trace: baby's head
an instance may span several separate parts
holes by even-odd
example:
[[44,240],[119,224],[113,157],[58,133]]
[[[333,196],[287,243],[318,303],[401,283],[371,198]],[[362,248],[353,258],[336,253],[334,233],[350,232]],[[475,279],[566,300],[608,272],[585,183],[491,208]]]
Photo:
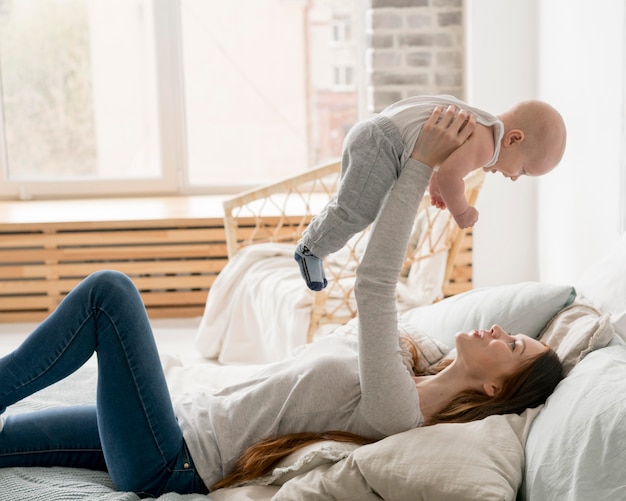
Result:
[[506,177],[515,180],[522,175],[537,176],[545,174],[552,170],[560,161],[564,153],[566,141],[566,128],[563,120],[558,111],[546,103],[535,100],[521,101],[499,116],[504,125],[505,131],[501,143],[501,149],[497,162],[492,166],[484,169],[489,172],[500,172]]

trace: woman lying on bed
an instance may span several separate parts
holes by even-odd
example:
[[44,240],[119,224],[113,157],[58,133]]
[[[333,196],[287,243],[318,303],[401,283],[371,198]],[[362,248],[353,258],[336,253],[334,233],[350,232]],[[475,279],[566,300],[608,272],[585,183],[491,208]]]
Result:
[[[456,335],[457,358],[437,374],[414,377],[405,369],[398,344],[395,287],[406,246],[414,216],[430,178],[432,169],[471,134],[474,119],[462,128],[463,116],[454,119],[454,109],[431,117],[388,199],[374,230],[358,273],[356,291],[359,313],[359,337],[328,335],[285,360],[268,366],[248,381],[224,389],[217,393],[193,394],[171,400],[148,319],[139,293],[126,275],[111,271],[97,272],[80,283],[16,351],[0,359],[0,414],[10,405],[78,370],[95,352],[98,359],[97,405],[56,408],[8,416],[0,433],[0,466],[60,466],[108,470],[117,489],[160,496],[164,492],[205,493],[226,477],[219,487],[260,474],[296,446],[327,437],[369,442],[416,427],[443,422],[465,422],[496,414],[518,412],[542,404],[561,378],[561,365],[555,354],[536,340],[520,334],[512,336],[498,327]],[[338,430],[328,435],[319,434],[328,430]],[[236,463],[247,449],[242,462]]]

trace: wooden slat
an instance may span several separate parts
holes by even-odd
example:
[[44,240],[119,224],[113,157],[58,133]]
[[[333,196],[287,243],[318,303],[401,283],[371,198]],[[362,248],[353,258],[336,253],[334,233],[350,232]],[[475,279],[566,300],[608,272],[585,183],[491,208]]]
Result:
[[467,282],[461,282],[459,283],[451,282],[446,283],[443,288],[444,297],[447,297],[462,293],[471,290],[471,284]]
[[147,308],[154,306],[174,306],[179,305],[183,306],[196,305],[200,305],[204,306],[207,298],[207,291],[192,291],[182,292],[180,291],[174,295],[164,292],[160,293],[156,292],[145,293],[141,295]]
[[146,260],[176,258],[227,257],[226,247],[224,243],[213,244],[209,243],[201,243],[197,244],[179,244],[175,245],[163,244],[144,246],[115,246],[81,247],[58,249],[54,248],[48,249],[41,248],[31,249],[0,250],[0,263],[33,263],[49,261],[64,262],[91,261],[113,261],[123,259]]
[[[178,306],[156,307],[146,307],[150,318],[180,318],[201,316],[204,310],[204,305],[200,306],[194,305],[176,305]],[[50,314],[48,310],[36,311],[9,311],[8,312],[0,311],[0,323],[36,322],[42,321]]]
[[151,307],[147,308],[150,318],[181,318],[202,316],[204,309],[204,305],[200,306],[182,306],[160,307]]
[[0,311],[4,310],[17,311],[44,309],[48,309],[50,302],[50,297],[43,295],[36,295],[34,296],[14,296],[0,297]]
[[44,311],[0,311],[0,323],[13,323],[34,322],[38,322],[46,318],[49,314],[48,308]]
[[218,274],[225,265],[228,259],[193,259],[171,260],[140,261],[88,262],[81,262],[71,263],[22,265],[1,267],[0,279],[13,279],[18,278],[33,279],[86,276],[96,271],[108,268],[114,269],[130,275],[156,274],[160,275],[169,273],[176,274],[202,273],[207,274]]
[[151,290],[168,289],[166,290],[177,289],[183,291],[187,289],[201,289],[208,291],[215,280],[217,275],[201,275],[179,275],[157,276],[131,277],[136,286],[141,290]]
[[471,265],[472,261],[472,255],[470,251],[462,251],[457,254],[455,262],[456,267],[460,267],[464,266]]
[[33,233],[7,234],[0,236],[0,248],[40,248],[52,247],[59,248],[75,246],[95,247],[99,245],[127,245],[136,244],[147,245],[151,244],[187,242],[199,242],[224,241],[224,235],[223,228],[172,229],[167,228],[160,230],[147,230],[143,229],[114,231],[96,231],[98,230],[64,232],[51,230],[46,233]]
[[[45,295],[50,291],[67,292],[77,285],[81,278],[70,278],[72,279],[24,280],[0,281],[0,299],[5,298],[13,298],[18,303],[22,297],[41,295]],[[141,290],[158,289],[209,289],[215,280],[216,275],[197,275],[177,275],[155,276],[131,277],[136,286]]]
[[298,240],[303,231],[303,227],[282,226],[278,229],[275,227],[269,227],[265,226],[262,228],[239,227],[238,232],[238,242],[240,246],[244,246],[249,242],[259,243],[266,242],[293,242]]
[[39,280],[0,280],[0,295],[9,295],[16,296],[22,294],[34,294],[41,293],[47,289],[45,278]]

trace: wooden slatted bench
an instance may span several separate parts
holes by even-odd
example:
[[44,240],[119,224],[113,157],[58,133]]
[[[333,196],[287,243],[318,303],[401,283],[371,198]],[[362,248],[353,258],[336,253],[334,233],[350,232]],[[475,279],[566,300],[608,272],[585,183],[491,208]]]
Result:
[[138,287],[151,318],[201,316],[212,283],[228,260],[223,223],[222,198],[213,196],[100,199],[61,201],[0,201],[0,322],[16,322],[39,321],[53,311],[64,296],[83,278],[94,271],[107,268],[119,270],[129,275]]

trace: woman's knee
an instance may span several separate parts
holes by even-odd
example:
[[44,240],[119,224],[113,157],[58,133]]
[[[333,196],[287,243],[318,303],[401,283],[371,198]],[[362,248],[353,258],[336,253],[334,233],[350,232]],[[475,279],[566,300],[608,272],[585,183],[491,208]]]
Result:
[[123,273],[115,270],[106,269],[104,270],[100,270],[91,274],[85,278],[85,282],[88,283],[94,287],[104,288],[107,292],[114,293],[118,291],[131,290],[136,290],[136,288],[130,277]]
[[89,276],[78,286],[88,293],[90,300],[90,304],[100,307],[115,306],[115,305],[128,307],[133,305],[144,306],[139,292],[132,280],[124,273],[114,270],[107,269],[94,272]]

